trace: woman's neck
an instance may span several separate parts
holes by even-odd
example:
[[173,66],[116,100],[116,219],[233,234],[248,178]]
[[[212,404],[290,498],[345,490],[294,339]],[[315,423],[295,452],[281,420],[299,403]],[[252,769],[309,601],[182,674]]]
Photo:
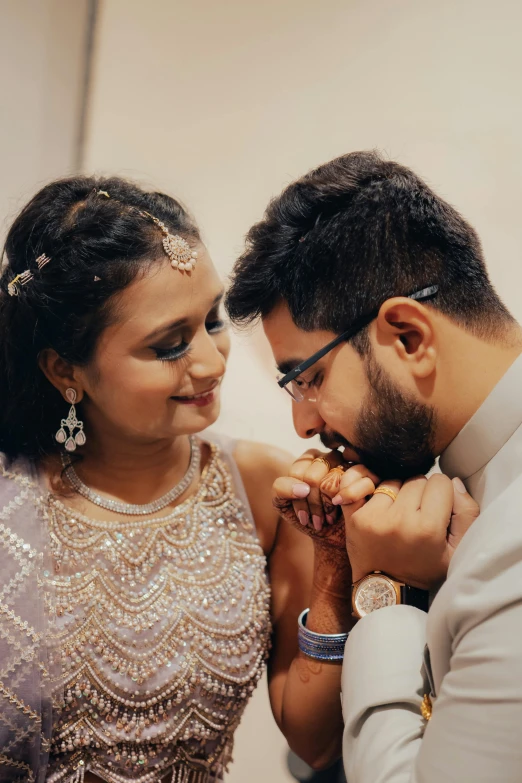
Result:
[[190,460],[190,443],[188,435],[181,435],[171,440],[145,444],[140,444],[110,440],[106,438],[101,441],[91,437],[85,447],[80,450],[81,459],[74,463],[74,467],[81,480],[89,487],[111,498],[134,504],[146,504],[166,493],[182,479],[188,469]]

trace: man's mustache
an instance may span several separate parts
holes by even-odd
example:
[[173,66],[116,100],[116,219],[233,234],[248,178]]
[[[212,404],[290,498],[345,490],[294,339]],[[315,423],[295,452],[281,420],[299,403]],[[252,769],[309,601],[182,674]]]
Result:
[[333,450],[343,447],[350,449],[357,452],[357,448],[339,433],[332,431],[324,430],[320,435],[321,443],[327,448]]

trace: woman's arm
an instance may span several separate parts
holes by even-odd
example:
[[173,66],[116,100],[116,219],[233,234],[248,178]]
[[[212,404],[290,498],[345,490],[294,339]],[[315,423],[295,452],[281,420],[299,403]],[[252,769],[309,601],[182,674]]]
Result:
[[328,634],[346,632],[353,623],[350,612],[351,573],[344,543],[344,524],[340,523],[342,531],[340,545],[326,544],[330,539],[313,539],[282,518],[271,502],[271,486],[279,476],[289,476],[291,458],[279,450],[257,444],[242,442],[237,447],[236,458],[252,508],[261,542],[268,557],[272,594],[273,645],[269,666],[269,693],[274,717],[293,751],[313,768],[324,768],[340,757],[343,726],[340,697],[341,662],[323,662],[308,657],[299,652],[297,642],[297,618],[304,608],[310,607],[307,625],[311,630]]
[[332,556],[325,550],[312,547],[312,557],[308,556],[306,567],[312,578],[312,587],[307,593],[300,589],[299,576],[304,569],[301,553],[309,539],[288,524],[282,523],[279,528],[279,535],[269,563],[272,585],[272,609],[274,628],[274,645],[269,665],[269,690],[274,715],[292,750],[316,770],[330,765],[340,756],[343,727],[340,698],[342,662],[319,661],[301,653],[297,645],[297,618],[303,609],[310,607],[306,627],[319,633],[332,634],[349,631],[352,623],[349,600],[351,581],[347,557]]

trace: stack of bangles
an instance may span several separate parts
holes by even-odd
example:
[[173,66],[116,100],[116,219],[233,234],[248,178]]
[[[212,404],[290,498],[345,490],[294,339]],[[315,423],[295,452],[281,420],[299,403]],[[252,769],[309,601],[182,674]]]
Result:
[[305,609],[298,618],[298,644],[300,651],[308,656],[319,660],[330,661],[342,661],[344,657],[344,650],[349,633],[329,634],[322,634],[311,631],[305,627],[309,609]]

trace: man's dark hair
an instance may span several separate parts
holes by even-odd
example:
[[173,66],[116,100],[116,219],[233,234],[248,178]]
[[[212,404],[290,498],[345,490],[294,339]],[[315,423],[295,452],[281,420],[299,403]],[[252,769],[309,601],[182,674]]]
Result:
[[[262,221],[253,226],[247,235],[246,250],[236,263],[226,304],[231,320],[244,325],[268,315],[279,302],[286,302],[296,326],[308,331],[318,329],[340,333],[362,315],[375,309],[391,296],[408,295],[429,285],[437,285],[440,291],[431,304],[466,329],[487,340],[500,336],[513,319],[493,288],[488,276],[479,239],[475,231],[454,208],[440,198],[409,169],[369,151],[347,154],[321,166],[290,185],[269,204]],[[364,352],[367,341],[360,338],[355,347]]]

